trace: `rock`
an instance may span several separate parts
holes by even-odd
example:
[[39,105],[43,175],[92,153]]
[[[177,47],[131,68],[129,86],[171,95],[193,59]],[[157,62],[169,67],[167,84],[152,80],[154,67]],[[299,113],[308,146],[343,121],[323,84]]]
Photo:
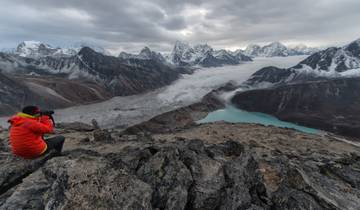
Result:
[[90,138],[86,137],[87,138],[83,138],[82,140],[79,141],[82,143],[90,143],[91,142]]
[[97,121],[95,120],[97,119],[92,119],[91,123],[92,123],[94,129],[100,129],[100,128]]
[[104,130],[100,129],[98,129],[93,132],[94,140],[96,142],[112,142],[113,140],[113,139],[110,132],[109,131],[105,129]]
[[55,156],[55,152],[50,152],[39,158],[34,160],[25,160],[14,156],[10,153],[2,153],[0,160],[1,164],[0,173],[0,195],[4,193],[11,188],[15,186],[21,182],[23,178],[27,176],[41,167],[46,161]]
[[221,162],[216,160],[212,159],[204,153],[197,154],[197,153],[191,150],[185,150],[182,155],[182,159],[184,163],[189,169],[192,175],[194,182],[189,190],[190,198],[188,202],[188,207],[195,209],[215,209],[218,205],[219,207],[221,190],[225,185],[225,178],[223,172],[223,167]]
[[190,141],[187,146],[188,146],[190,150],[197,152],[195,153],[200,153],[204,152],[205,149],[204,142],[198,139],[194,139],[196,140],[190,140]]
[[3,139],[0,139],[0,152],[6,151],[7,149],[7,148]]
[[121,170],[115,170],[108,167],[108,162],[103,158],[80,153],[73,156],[60,157],[50,160],[43,168],[30,175],[24,180],[22,184],[16,187],[16,192],[11,195],[0,208],[5,210],[10,209],[72,209],[131,209],[135,210],[142,209],[151,209],[151,197],[152,191],[149,185],[141,181],[134,176],[127,173],[125,169]]
[[238,209],[259,208],[268,204],[264,199],[266,196],[266,190],[262,180],[261,174],[259,172],[258,168],[259,168],[258,164],[251,155],[244,153],[233,161],[226,163],[224,167],[224,171],[227,184],[222,194],[221,205],[221,209]]
[[180,159],[179,151],[175,148],[166,148],[158,152],[140,167],[137,171],[137,175],[145,182],[150,184],[154,190],[152,204],[154,208],[165,209],[169,210],[172,209],[185,209],[187,201],[188,195],[188,189],[192,182],[192,177],[190,172],[184,164]]
[[244,146],[240,144],[241,143],[234,141],[230,140],[221,144],[209,146],[206,150],[207,154],[212,158],[216,159],[217,158],[222,158],[228,156],[240,156],[241,153],[244,152]]

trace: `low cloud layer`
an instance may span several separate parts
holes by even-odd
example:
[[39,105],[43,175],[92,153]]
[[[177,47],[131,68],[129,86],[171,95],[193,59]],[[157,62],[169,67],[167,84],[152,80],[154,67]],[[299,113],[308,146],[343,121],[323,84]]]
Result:
[[89,0],[85,1],[81,0],[2,0],[0,10],[0,48],[9,48],[24,40],[40,40],[56,46],[70,46],[78,42],[87,42],[96,44],[104,47],[115,53],[123,50],[135,52],[146,45],[158,51],[170,51],[175,40],[181,40],[193,43],[208,43],[218,48],[227,48],[232,49],[245,46],[250,43],[258,43],[263,44],[273,41],[281,41],[287,44],[304,43],[313,46],[341,45],[360,37],[360,28],[358,22],[360,18],[360,0],[354,0],[246,0],[227,0],[223,1],[213,0],[143,0],[139,1],[127,0]]

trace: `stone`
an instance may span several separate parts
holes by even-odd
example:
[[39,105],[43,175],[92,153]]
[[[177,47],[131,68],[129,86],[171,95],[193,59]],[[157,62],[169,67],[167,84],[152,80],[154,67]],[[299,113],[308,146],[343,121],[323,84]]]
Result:
[[152,191],[149,185],[143,182],[132,175],[127,173],[126,170],[116,170],[109,168],[106,159],[79,152],[75,155],[71,156],[54,158],[46,163],[44,167],[24,179],[22,184],[16,187],[16,192],[11,195],[1,207],[3,210],[12,209],[80,209],[128,209],[132,210],[143,209],[151,209],[151,197]]
[[113,140],[113,139],[110,132],[108,130],[104,129],[98,129],[93,132],[94,141],[97,142],[112,142]]
[[0,160],[1,165],[0,172],[0,194],[4,193],[11,188],[15,186],[21,182],[23,178],[27,176],[41,167],[48,160],[55,156],[55,151],[52,151],[34,160],[26,160],[14,156],[10,153],[2,153]]

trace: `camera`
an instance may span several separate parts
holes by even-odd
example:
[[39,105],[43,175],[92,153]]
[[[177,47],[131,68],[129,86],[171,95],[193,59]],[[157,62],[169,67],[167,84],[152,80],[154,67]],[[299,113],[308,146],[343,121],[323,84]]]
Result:
[[42,111],[41,110],[40,115],[52,116],[55,112],[52,110],[47,110],[46,111]]

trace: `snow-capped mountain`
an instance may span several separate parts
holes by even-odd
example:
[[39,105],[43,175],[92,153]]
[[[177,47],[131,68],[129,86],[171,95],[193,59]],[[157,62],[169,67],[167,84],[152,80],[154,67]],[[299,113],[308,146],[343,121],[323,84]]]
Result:
[[[18,55],[22,57],[32,58],[36,58],[35,59],[49,56],[54,57],[67,57],[75,55],[84,47],[89,47],[93,49],[95,51],[101,53],[105,55],[109,55],[111,54],[104,49],[104,48],[94,44],[85,42],[79,42],[74,44],[69,47],[59,48],[61,47],[52,47],[51,45],[37,41],[22,41],[17,47],[14,51],[13,53]],[[5,52],[7,51],[2,51]]]
[[279,42],[274,42],[268,45],[265,45],[262,49],[261,55],[265,57],[269,57],[280,56],[282,57],[287,56],[289,55],[288,48],[286,46]]
[[71,56],[77,53],[77,51],[73,49],[69,49],[55,48],[47,44],[42,43],[37,41],[24,41],[18,45],[14,53],[22,57],[35,58],[37,58],[49,56],[63,57],[64,56]]
[[320,49],[312,47],[309,47],[303,44],[298,44],[300,45],[296,45],[288,48],[291,50],[297,55],[310,55],[319,51],[320,51]]
[[313,53],[318,51],[319,50],[315,48],[311,48],[304,45],[300,45],[293,47],[288,47],[283,44],[279,42],[274,42],[269,44],[262,47],[258,45],[254,44],[250,44],[243,52],[245,55],[253,57],[275,57],[279,56],[284,57],[288,56],[301,55],[309,55]]
[[251,58],[242,54],[241,52],[237,52],[235,55],[225,50],[219,50],[215,51],[213,48],[206,44],[202,44],[193,46],[193,47],[188,44],[183,42],[177,41],[175,44],[173,49],[169,57],[169,62],[179,66],[192,66],[197,65],[205,67],[212,67],[226,65],[235,65],[240,63],[244,61],[251,61]]
[[255,44],[251,44],[247,46],[243,53],[246,55],[253,57],[255,57],[259,56],[259,55],[261,51],[261,46]]
[[71,45],[68,47],[65,48],[67,49],[71,49],[77,51],[75,52],[79,52],[82,48],[87,47],[88,47],[95,51],[96,52],[100,53],[104,55],[111,56],[112,54],[102,46],[92,42],[82,41],[78,42],[76,42]]
[[297,65],[291,68],[286,69],[282,69],[275,67],[266,67],[253,74],[249,80],[246,83],[250,85],[263,86],[269,86],[283,84],[295,83],[332,78],[355,77],[360,77],[360,39],[340,48],[332,47],[315,53],[308,57]]
[[[85,80],[89,80],[101,84],[113,95],[129,95],[161,87],[168,84],[178,78],[183,71],[166,65],[161,62],[154,62],[153,60],[139,59],[122,60],[116,57],[104,55],[95,51],[88,47],[83,47],[76,55],[64,57],[58,57],[50,56],[34,58],[24,57],[14,54],[0,53],[0,71],[7,74],[18,74],[47,75],[58,76],[62,78]],[[140,54],[143,56],[154,55],[144,51]]]
[[136,55],[137,54],[132,54],[124,52],[121,52],[118,57],[125,60],[128,59],[135,59],[152,60],[161,62],[165,62],[166,61],[164,57],[160,53],[153,51],[149,50],[151,49],[147,47],[144,47],[140,52],[140,53]]
[[300,63],[295,69],[301,69],[310,67],[312,69],[319,71],[325,71],[330,73],[343,72],[352,69],[360,69],[360,39],[355,41],[354,41],[349,44],[344,46],[340,48],[332,47],[314,54],[309,57]]

